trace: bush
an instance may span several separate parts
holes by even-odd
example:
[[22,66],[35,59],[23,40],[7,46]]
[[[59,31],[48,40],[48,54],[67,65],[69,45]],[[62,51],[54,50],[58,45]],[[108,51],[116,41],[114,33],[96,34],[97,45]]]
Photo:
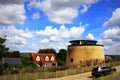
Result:
[[108,63],[113,61],[113,59],[111,57],[107,56],[105,58],[105,63]]
[[4,75],[4,70],[2,69],[0,69],[0,75]]
[[41,60],[38,64],[40,65],[40,68],[43,64],[43,63]]
[[0,69],[4,69],[4,66],[1,62],[0,65]]
[[36,68],[38,66],[32,61],[22,59],[23,67],[31,67]]
[[65,62],[59,59],[57,61],[59,66],[64,66],[65,64]]
[[30,54],[25,54],[21,53],[20,56],[21,59],[28,60],[29,60],[30,62],[31,58]]
[[4,63],[3,65],[5,70],[8,68],[10,68],[10,65],[8,63]]

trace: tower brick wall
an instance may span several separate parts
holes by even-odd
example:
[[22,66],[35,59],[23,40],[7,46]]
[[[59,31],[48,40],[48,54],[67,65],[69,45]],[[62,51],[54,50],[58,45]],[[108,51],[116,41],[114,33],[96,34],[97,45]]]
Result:
[[72,45],[68,46],[68,51],[67,55],[66,64],[68,67],[77,66],[75,67],[82,66],[81,62],[85,62],[86,65],[88,63],[84,61],[89,61],[90,64],[92,64],[90,62],[93,62],[94,65],[96,62],[95,60],[97,60],[97,63],[102,63],[103,62],[105,58],[104,57],[104,46],[100,45]]

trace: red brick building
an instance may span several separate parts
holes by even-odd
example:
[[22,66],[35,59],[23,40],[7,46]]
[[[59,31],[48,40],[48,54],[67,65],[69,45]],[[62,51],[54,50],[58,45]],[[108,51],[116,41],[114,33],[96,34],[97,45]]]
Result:
[[42,62],[43,63],[42,67],[48,67],[57,66],[57,62],[56,58],[54,54],[50,54],[40,53],[32,53],[32,60],[36,63]]

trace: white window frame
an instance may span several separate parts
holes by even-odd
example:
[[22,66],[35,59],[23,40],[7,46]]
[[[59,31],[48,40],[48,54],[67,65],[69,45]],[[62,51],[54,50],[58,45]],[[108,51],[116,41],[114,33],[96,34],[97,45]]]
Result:
[[49,61],[49,57],[47,55],[45,58],[45,61]]
[[40,56],[36,56],[36,61],[40,61]]

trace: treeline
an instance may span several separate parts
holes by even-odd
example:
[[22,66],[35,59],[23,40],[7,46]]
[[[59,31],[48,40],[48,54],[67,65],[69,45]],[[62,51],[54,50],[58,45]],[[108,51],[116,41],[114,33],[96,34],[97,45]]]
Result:
[[[31,62],[30,55],[27,56],[22,54],[22,52],[20,55],[20,51],[10,51],[9,48],[6,47],[4,43],[5,43],[6,39],[6,37],[2,38],[4,37],[0,37],[0,63],[2,63],[2,58],[21,58],[24,64],[24,65],[29,63],[26,62],[32,63]],[[40,49],[39,48],[38,53],[47,53],[45,54],[50,53],[55,54],[55,57],[56,55],[58,65],[62,66],[66,64],[66,60],[67,50],[63,49],[60,49],[58,52],[58,54],[55,49],[51,48],[46,48],[48,49]]]

